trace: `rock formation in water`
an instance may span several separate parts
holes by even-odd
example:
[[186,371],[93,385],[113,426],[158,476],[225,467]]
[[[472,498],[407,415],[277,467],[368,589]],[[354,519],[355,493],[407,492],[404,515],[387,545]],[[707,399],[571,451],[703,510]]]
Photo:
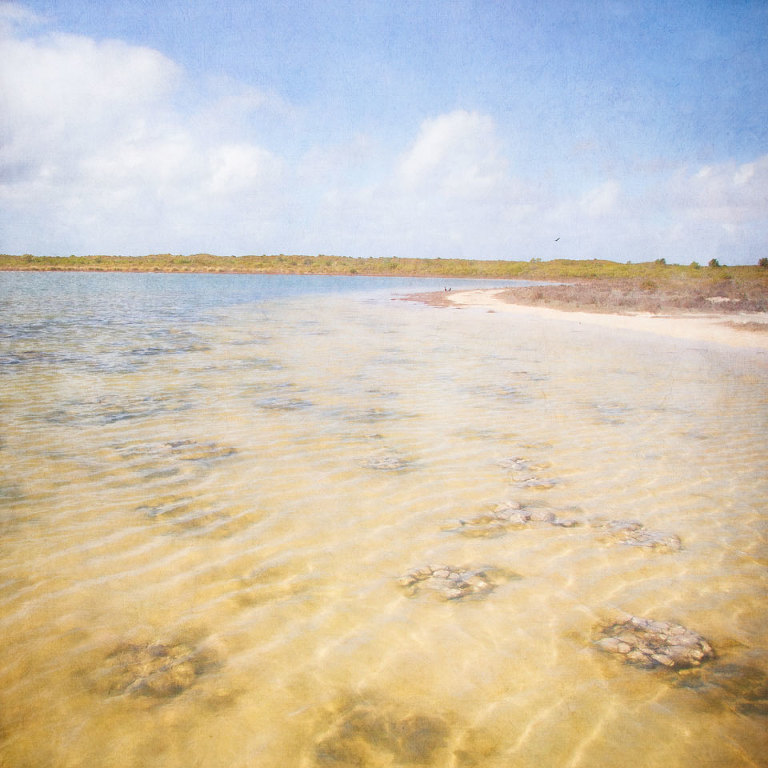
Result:
[[457,532],[467,536],[488,538],[501,535],[511,529],[520,528],[530,525],[541,524],[567,528],[578,526],[580,522],[573,518],[560,518],[553,509],[537,506],[526,506],[514,501],[508,501],[497,505],[493,510],[467,519],[460,519],[457,525],[452,525],[445,530]]
[[199,676],[217,667],[219,662],[212,650],[193,647],[177,640],[166,643],[120,643],[106,657],[104,666],[91,675],[95,690],[110,696],[123,695],[145,696],[161,699],[174,697],[193,685]]
[[669,622],[659,621],[627,615],[625,619],[600,627],[596,644],[599,649],[618,656],[628,663],[647,668],[662,666],[673,669],[682,669],[699,666],[703,663],[715,657],[714,650],[706,640],[695,632],[680,625]]
[[407,592],[409,596],[414,596],[422,592],[430,593],[441,599],[454,600],[469,597],[481,597],[489,594],[501,584],[521,577],[516,573],[492,566],[476,568],[467,568],[438,564],[411,569],[398,582]]
[[450,731],[447,721],[437,714],[407,711],[394,704],[364,700],[351,702],[340,710],[328,729],[318,738],[314,745],[313,763],[317,766],[333,766],[337,767],[379,765],[395,766],[443,764],[449,757],[446,747]]
[[608,520],[600,518],[596,518],[590,521],[591,526],[604,532],[603,540],[607,543],[615,543],[651,549],[660,552],[668,553],[680,551],[682,547],[681,541],[677,535],[661,531],[646,529],[639,521],[617,520]]
[[164,444],[173,458],[186,461],[209,461],[215,459],[227,457],[237,452],[232,446],[220,445],[212,441],[199,442],[188,439],[181,440],[171,441]]
[[397,453],[391,452],[369,457],[361,462],[362,467],[378,471],[399,471],[407,469],[411,467],[411,462]]
[[515,485],[519,488],[538,490],[546,490],[555,486],[558,481],[551,478],[540,477],[537,473],[550,466],[547,462],[534,462],[524,457],[508,457],[497,462],[498,466],[510,471],[514,480]]

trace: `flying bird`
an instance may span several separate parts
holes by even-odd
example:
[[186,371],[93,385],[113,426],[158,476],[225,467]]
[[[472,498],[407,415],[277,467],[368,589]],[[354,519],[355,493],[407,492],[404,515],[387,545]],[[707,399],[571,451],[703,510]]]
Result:
[[560,237],[557,237],[555,240],[555,242],[558,242],[560,239]]

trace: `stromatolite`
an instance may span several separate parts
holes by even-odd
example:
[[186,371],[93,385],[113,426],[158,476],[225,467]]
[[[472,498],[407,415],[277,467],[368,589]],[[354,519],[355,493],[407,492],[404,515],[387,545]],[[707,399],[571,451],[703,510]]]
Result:
[[110,696],[126,694],[164,699],[176,696],[194,684],[199,676],[218,666],[218,660],[211,650],[191,646],[181,642],[132,643],[126,642],[117,645],[107,656],[103,667],[93,673],[91,679],[95,690]]
[[626,662],[647,668],[661,666],[673,669],[682,669],[699,666],[704,662],[714,658],[714,651],[709,643],[697,633],[678,624],[631,616],[599,628],[596,646],[602,650],[620,657]]
[[579,525],[579,521],[573,518],[559,518],[555,510],[545,507],[526,506],[514,501],[510,501],[499,504],[492,510],[470,518],[458,520],[458,525],[452,525],[446,529],[466,536],[479,537],[492,537],[504,534],[508,530],[529,525],[541,524],[559,527],[570,528]]
[[231,446],[221,445],[211,441],[200,442],[188,439],[171,441],[164,444],[174,458],[185,461],[209,461],[215,459],[227,457],[235,453],[235,449]]
[[552,488],[557,484],[557,480],[535,476],[531,476],[515,482],[518,488],[540,490],[547,490]]
[[522,472],[539,471],[550,466],[545,462],[535,462],[525,457],[514,456],[502,459],[495,463],[499,466],[513,472]]
[[434,564],[412,569],[399,579],[400,586],[404,588],[411,597],[425,590],[444,600],[454,600],[469,597],[480,597],[488,594],[501,584],[510,580],[521,578],[517,573],[493,566],[470,568],[438,564]]
[[316,741],[313,748],[313,765],[343,768],[354,766],[374,766],[445,765],[450,758],[447,747],[450,730],[449,724],[445,718],[433,712],[410,711],[392,703],[367,700],[353,701],[342,706],[330,726]]
[[682,543],[677,535],[661,531],[646,529],[640,522],[631,520],[609,520],[597,518],[591,521],[591,526],[604,531],[603,540],[608,543],[616,543],[651,549],[660,552],[668,553],[680,551],[682,547]]
[[410,468],[411,462],[397,453],[387,453],[369,457],[361,462],[362,467],[378,471],[400,471]]

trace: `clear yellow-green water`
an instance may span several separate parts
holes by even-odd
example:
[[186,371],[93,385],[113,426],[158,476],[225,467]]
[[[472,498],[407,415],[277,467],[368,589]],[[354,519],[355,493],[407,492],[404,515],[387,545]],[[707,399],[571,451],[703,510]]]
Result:
[[[333,766],[758,766],[768,764],[766,569],[768,362],[766,354],[472,310],[439,309],[378,299],[320,295],[215,310],[204,322],[171,319],[149,340],[142,325],[113,328],[62,332],[3,340],[6,364],[0,377],[0,556],[0,766],[214,766],[267,768]],[[594,629],[617,611],[683,624],[709,639],[718,655],[709,672],[679,673],[630,667],[594,648]],[[443,600],[403,592],[397,577],[424,563],[499,566],[520,575],[481,599]],[[507,500],[547,506],[582,523],[574,528],[529,524],[490,538],[461,536],[454,526]],[[649,529],[678,534],[684,548],[670,553],[607,542],[590,519],[637,520]],[[100,365],[69,365],[67,344],[101,350]],[[531,471],[510,469],[504,458],[530,461]],[[530,476],[554,482],[549,488],[524,487]]]

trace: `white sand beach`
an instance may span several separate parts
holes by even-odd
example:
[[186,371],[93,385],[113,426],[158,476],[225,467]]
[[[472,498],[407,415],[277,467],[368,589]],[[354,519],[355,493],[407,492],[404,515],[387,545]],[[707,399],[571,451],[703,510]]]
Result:
[[[451,292],[445,293],[445,298],[458,308],[467,307],[482,308],[488,311],[512,313],[634,331],[652,333],[677,338],[718,343],[736,347],[768,349],[768,313],[733,314],[715,313],[704,315],[699,314],[657,315],[648,313],[624,314],[572,311],[510,303],[501,298],[502,293],[510,294],[504,289],[493,288]],[[765,331],[755,330],[751,324],[765,325]]]

